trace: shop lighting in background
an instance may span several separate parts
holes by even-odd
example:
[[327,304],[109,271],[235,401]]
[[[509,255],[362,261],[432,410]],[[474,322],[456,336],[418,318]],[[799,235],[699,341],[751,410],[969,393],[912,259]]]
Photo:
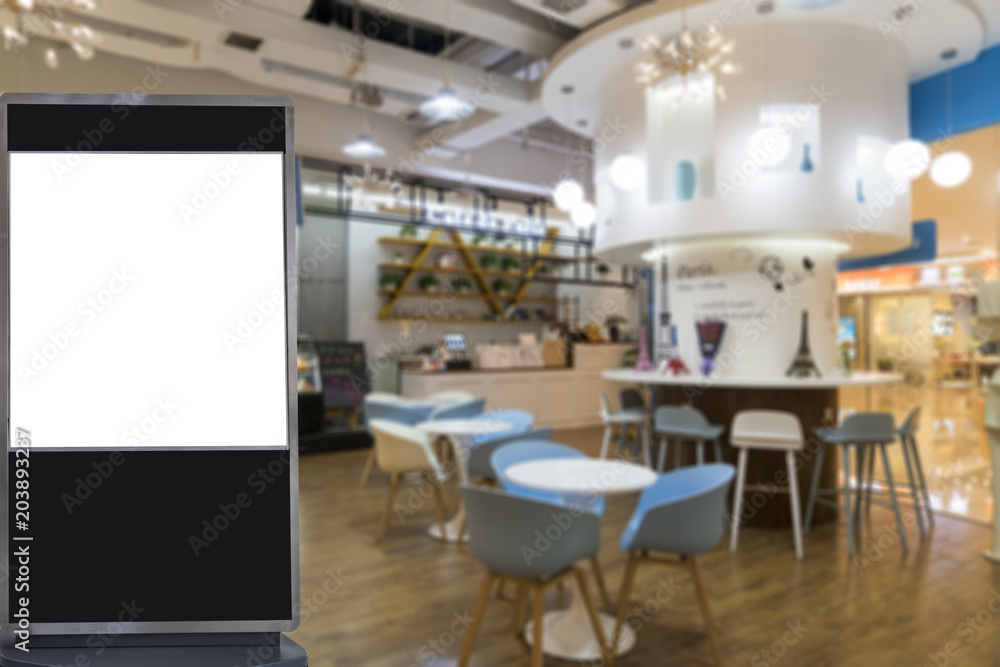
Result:
[[370,159],[384,157],[386,154],[386,150],[375,142],[369,133],[362,131],[355,140],[347,144],[342,147],[342,152],[351,157],[358,159]]
[[570,212],[570,217],[572,224],[578,227],[585,227],[593,224],[596,218],[596,209],[594,205],[588,202],[583,201],[576,205]]

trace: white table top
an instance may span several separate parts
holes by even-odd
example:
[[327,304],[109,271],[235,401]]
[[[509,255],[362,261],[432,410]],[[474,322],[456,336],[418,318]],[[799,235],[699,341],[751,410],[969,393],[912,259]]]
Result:
[[447,419],[443,420],[436,420],[421,422],[414,427],[424,433],[439,435],[470,436],[475,435],[488,435],[510,431],[513,427],[513,423],[492,419]]
[[640,491],[652,485],[657,480],[657,474],[647,467],[611,459],[571,458],[546,458],[515,464],[506,469],[506,477],[513,483],[537,489],[566,494],[576,494],[597,493],[605,495],[625,494]]
[[849,377],[839,373],[826,375],[821,378],[791,378],[783,376],[754,377],[722,376],[715,378],[708,378],[694,372],[690,375],[675,376],[670,373],[662,374],[658,371],[637,372],[631,369],[615,369],[602,372],[602,377],[607,380],[628,383],[706,387],[756,388],[793,389],[825,389],[845,387],[890,384],[902,381],[904,376],[898,373],[854,372]]

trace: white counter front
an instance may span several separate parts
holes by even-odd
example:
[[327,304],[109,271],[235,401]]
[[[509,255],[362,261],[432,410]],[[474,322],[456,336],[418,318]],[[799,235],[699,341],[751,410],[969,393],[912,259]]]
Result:
[[605,392],[613,408],[617,408],[619,384],[603,379],[601,374],[611,369],[620,368],[625,351],[634,345],[609,343],[576,345],[574,349],[574,367],[524,368],[438,372],[402,370],[401,395],[410,398],[420,398],[437,392],[462,390],[487,399],[486,409],[521,409],[535,415],[535,427],[581,427],[601,424],[599,394]]
[[903,375],[895,373],[855,372],[850,375],[834,374],[826,375],[821,378],[794,378],[782,376],[772,376],[756,377],[738,376],[710,378],[697,374],[675,376],[671,374],[662,374],[657,371],[640,372],[629,369],[616,369],[603,372],[604,380],[621,383],[708,387],[791,389],[823,389],[890,384],[902,381]]

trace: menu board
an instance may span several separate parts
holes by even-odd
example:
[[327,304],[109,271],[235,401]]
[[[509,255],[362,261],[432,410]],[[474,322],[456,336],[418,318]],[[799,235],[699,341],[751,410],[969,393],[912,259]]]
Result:
[[316,347],[319,356],[325,407],[357,406],[363,403],[365,395],[370,391],[371,383],[365,361],[366,359],[364,342],[317,342]]

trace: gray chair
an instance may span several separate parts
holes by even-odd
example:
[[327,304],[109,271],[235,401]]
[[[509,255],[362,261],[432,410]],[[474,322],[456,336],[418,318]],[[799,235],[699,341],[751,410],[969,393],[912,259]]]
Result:
[[[815,505],[820,504],[845,512],[847,531],[847,545],[848,555],[853,555],[855,526],[860,526],[860,506],[864,487],[863,482],[866,462],[875,456],[876,448],[880,451],[886,475],[891,505],[875,500],[869,501],[894,510],[900,542],[904,553],[909,552],[886,447],[895,442],[896,436],[893,417],[890,413],[855,413],[846,419],[838,429],[815,429],[820,442],[814,464],[810,493],[804,524],[804,532],[809,533]],[[841,446],[844,482],[844,488],[818,489],[819,479],[822,470],[826,447],[836,445]],[[854,489],[849,485],[851,448],[855,449],[856,481]],[[844,494],[844,504],[819,496]],[[852,512],[852,492],[857,496]]]
[[[685,468],[661,475],[655,484],[645,490],[620,540],[620,549],[628,555],[616,626],[610,645],[617,646],[628,609],[630,597],[639,563],[644,562],[686,566],[691,573],[701,608],[715,662],[722,666],[722,658],[713,617],[699,567],[695,557],[714,548],[722,538],[727,493],[733,481],[735,470],[731,464],[722,463]],[[668,560],[649,552],[680,555],[681,561]]]
[[644,456],[646,465],[653,467],[649,449],[648,429],[649,423],[648,415],[643,411],[621,409],[615,412],[612,411],[606,396],[602,391],[599,395],[601,409],[600,413],[602,421],[605,427],[599,458],[606,459],[614,428],[617,426],[619,430],[617,453],[620,453],[623,448],[625,439],[625,431],[629,425],[635,426],[641,441],[642,456]]
[[[468,663],[488,600],[493,582],[499,577],[516,581],[519,589],[528,588],[533,590],[533,641],[531,667],[540,667],[543,663],[543,627],[544,593],[549,586],[571,575],[575,577],[585,604],[596,639],[606,660],[611,661],[604,633],[586,583],[586,578],[576,563],[581,560],[596,558],[600,545],[600,518],[596,515],[584,511],[574,518],[548,549],[528,560],[522,552],[522,545],[533,544],[537,538],[536,531],[544,531],[554,523],[551,515],[567,511],[564,505],[510,494],[503,491],[463,484],[461,493],[468,517],[469,546],[474,556],[487,567],[487,572],[483,580],[458,665],[465,667]],[[515,609],[515,634],[520,634],[522,626],[522,609],[519,602]]]
[[470,401],[440,405],[431,412],[429,418],[431,420],[460,419],[467,419],[475,417],[483,413],[486,401],[485,399],[476,399]]
[[478,478],[492,485],[499,484],[491,464],[491,456],[499,447],[524,440],[545,441],[551,440],[553,428],[547,427],[521,433],[517,433],[492,440],[475,446],[470,449],[467,464],[467,468],[470,478]]
[[681,467],[681,444],[685,442],[694,442],[696,446],[696,458],[698,466],[704,464],[704,445],[706,441],[712,441],[716,462],[723,462],[720,438],[725,431],[725,426],[710,424],[703,414],[695,408],[687,407],[664,406],[657,409],[654,416],[656,434],[660,436],[660,445],[657,464],[657,470],[663,472],[668,452],[670,439],[675,439],[677,447],[675,453],[675,469]]
[[366,397],[364,404],[364,412],[365,428],[373,439],[373,443],[368,455],[360,482],[361,487],[366,486],[368,482],[375,463],[376,456],[374,434],[371,426],[372,420],[384,420],[412,426],[428,419],[433,408],[429,406],[410,406],[401,404],[398,397],[385,394],[371,394]]

